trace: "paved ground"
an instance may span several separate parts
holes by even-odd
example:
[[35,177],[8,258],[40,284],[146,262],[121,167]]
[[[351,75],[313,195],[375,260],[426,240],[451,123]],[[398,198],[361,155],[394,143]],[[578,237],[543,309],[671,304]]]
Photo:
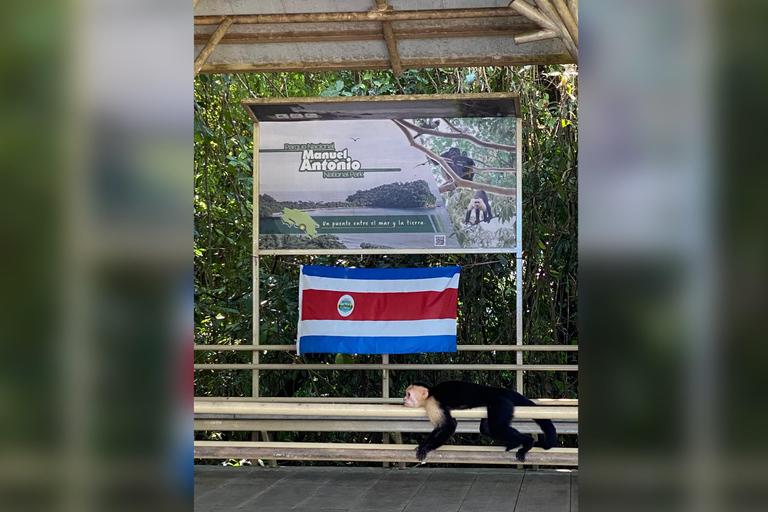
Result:
[[391,512],[560,512],[577,511],[578,473],[543,470],[444,468],[419,467],[406,469],[322,467],[281,467],[277,468],[245,467],[195,466],[195,512],[236,510],[240,512],[360,512],[364,511]]

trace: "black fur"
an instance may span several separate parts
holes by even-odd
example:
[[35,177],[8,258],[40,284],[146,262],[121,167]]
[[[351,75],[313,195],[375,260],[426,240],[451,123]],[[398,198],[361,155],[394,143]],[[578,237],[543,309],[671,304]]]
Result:
[[466,409],[486,406],[488,418],[480,421],[480,433],[504,443],[507,450],[520,446],[522,447],[516,452],[516,459],[523,462],[527,453],[533,446],[549,449],[557,444],[557,433],[551,420],[541,419],[534,419],[544,433],[543,438],[535,443],[532,436],[526,435],[509,426],[513,415],[514,406],[536,406],[531,400],[512,390],[487,386],[461,381],[445,381],[433,387],[420,383],[415,383],[428,388],[430,397],[436,400],[444,414],[445,423],[436,425],[434,430],[417,448],[417,458],[423,461],[428,452],[446,443],[456,429],[456,421],[450,414],[451,409]]
[[[471,181],[473,180],[473,167],[475,166],[475,162],[472,158],[468,157],[466,151],[462,152],[456,147],[452,147],[440,155],[457,175],[462,178]],[[439,162],[429,159],[433,164],[437,164]]]

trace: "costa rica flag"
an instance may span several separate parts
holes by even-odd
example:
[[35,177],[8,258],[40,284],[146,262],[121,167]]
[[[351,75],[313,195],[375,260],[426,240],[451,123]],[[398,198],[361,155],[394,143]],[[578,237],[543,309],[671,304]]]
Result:
[[311,266],[303,265],[300,272],[297,353],[397,354],[435,352],[456,352],[458,286],[460,266],[447,267],[376,269]]

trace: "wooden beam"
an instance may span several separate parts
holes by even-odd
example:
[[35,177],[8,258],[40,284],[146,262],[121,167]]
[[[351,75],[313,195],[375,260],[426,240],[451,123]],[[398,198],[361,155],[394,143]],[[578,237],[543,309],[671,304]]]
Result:
[[[299,403],[305,403],[310,404],[321,403],[364,404],[389,404],[400,405],[403,398],[360,397],[261,397],[257,398],[249,397],[209,397],[195,397],[194,402],[241,402],[245,403],[256,402]],[[578,399],[565,399],[539,398],[531,400],[536,404],[543,406],[555,406],[578,407]]]
[[[371,59],[369,60],[325,61],[308,62],[304,61],[253,63],[232,63],[206,64],[200,72],[205,74],[220,73],[264,73],[287,72],[319,72],[326,71],[390,69],[389,59]],[[401,59],[403,67],[407,69],[475,67],[561,64],[567,64],[576,62],[568,52],[559,54],[535,55],[479,56],[440,58],[415,58]],[[324,254],[331,254],[332,250],[325,249],[318,252]]]
[[568,31],[577,47],[578,47],[578,26],[564,0],[552,0],[553,4],[565,27]]
[[[387,48],[392,70],[396,77],[401,77],[403,72],[396,41],[391,21],[382,21],[381,24],[384,38]],[[377,5],[371,8],[371,12],[382,13],[393,12],[393,8],[386,3],[386,0],[376,0]]]
[[530,20],[536,23],[544,29],[551,30],[559,33],[559,27],[557,26],[540,11],[523,0],[514,0],[508,6],[513,9]]
[[[237,32],[230,29],[219,44],[259,44],[282,43],[298,43],[382,40],[382,31],[376,28],[369,29],[350,29],[338,31],[319,30],[315,31],[280,31],[258,32]],[[537,24],[526,20],[526,23],[519,23],[514,26],[465,25],[449,27],[417,27],[393,28],[394,37],[399,40],[419,40],[439,38],[456,38],[477,37],[478,33],[485,37],[508,37],[523,34],[540,28]],[[211,35],[206,33],[195,33],[194,38],[195,44],[205,44]]]
[[195,60],[194,65],[194,75],[199,74],[202,68],[219,42],[223,37],[228,29],[234,22],[232,18],[224,18],[215,32],[211,36],[208,42]]
[[568,0],[568,7],[575,21],[578,23],[578,0]]
[[[297,417],[301,416],[324,417],[354,417],[358,418],[375,417],[384,417],[392,419],[403,418],[413,418],[418,419],[427,418],[427,412],[422,408],[410,408],[394,404],[377,404],[301,403],[252,401],[231,401],[209,400],[200,397],[194,401],[194,414],[249,414],[274,415]],[[578,407],[542,406],[521,406],[514,409],[514,419],[563,419],[574,420],[578,419]],[[466,418],[481,419],[487,417],[486,407],[451,411],[454,418]]]
[[[356,404],[381,404],[400,405],[402,402],[402,398],[362,397],[331,397],[327,396],[317,397],[260,397],[256,398],[244,396],[236,397],[195,397],[194,402],[228,402],[232,403],[236,402],[249,403],[253,402],[264,403],[268,402],[279,403],[302,403],[313,404],[317,403]],[[531,400],[538,405],[545,406],[578,407],[578,399],[565,399],[540,398]]]
[[550,19],[555,24],[563,42],[571,55],[578,60],[578,48],[571,35],[565,26],[556,9],[550,0],[533,0],[546,17]]
[[[462,344],[457,346],[457,351],[497,351],[501,352],[508,351],[554,352],[557,351],[578,351],[578,345],[524,345],[520,346],[516,345],[466,345]],[[198,344],[193,346],[195,351],[279,351],[285,350],[292,351],[296,350],[296,344],[274,345],[220,345]]]
[[378,21],[437,20],[473,18],[506,17],[517,15],[506,7],[494,8],[439,9],[427,10],[348,12],[293,13],[277,14],[228,15],[217,15],[195,16],[194,25],[219,25],[226,17],[231,17],[236,24],[262,24],[295,23],[355,22]]
[[[244,441],[194,441],[194,458],[278,459],[283,460],[333,460],[377,462],[392,460],[416,463],[415,445],[347,443],[250,442]],[[441,463],[467,463],[518,464],[515,458],[515,451],[505,451],[504,446],[461,446],[451,445],[438,448],[427,455],[426,462]],[[553,448],[549,450],[534,447],[526,456],[526,464],[578,466],[578,448]]]
[[403,70],[398,50],[396,41],[391,22],[387,21],[382,22],[382,27],[391,65],[393,72],[396,77],[401,77],[403,73]]
[[570,34],[564,25],[553,5],[547,0],[534,0],[539,9],[529,4],[523,0],[514,0],[509,5],[510,8],[515,10],[524,16],[540,25],[542,29],[556,32],[568,51],[576,62],[578,62],[578,49]]
[[207,364],[194,364],[194,370],[304,370],[325,371],[348,370],[373,370],[378,371],[383,369],[396,370],[455,370],[478,371],[578,371],[578,365],[495,364],[391,364],[387,365],[374,363],[370,364],[316,364],[290,363],[274,364],[270,363],[254,364],[229,364],[207,363]]
[[532,33],[515,36],[514,40],[516,44],[522,44],[546,39],[555,38],[559,37],[558,33],[552,30],[544,29]]

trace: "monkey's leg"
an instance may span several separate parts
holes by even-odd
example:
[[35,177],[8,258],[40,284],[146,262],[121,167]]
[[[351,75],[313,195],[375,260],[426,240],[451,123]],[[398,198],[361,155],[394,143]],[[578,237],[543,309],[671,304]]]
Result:
[[419,444],[416,455],[418,460],[423,461],[426,457],[427,453],[443,445],[448,441],[455,431],[457,426],[456,420],[446,413],[444,420],[446,421],[441,425],[438,425],[430,434],[427,438]]
[[516,459],[524,463],[526,453],[533,447],[534,443],[533,437],[519,432],[519,431],[509,426],[513,413],[514,406],[511,401],[501,398],[498,402],[488,405],[487,410],[488,419],[481,420],[480,428],[480,432],[484,435],[491,437],[504,443],[507,451],[518,446],[523,445],[516,453]]

